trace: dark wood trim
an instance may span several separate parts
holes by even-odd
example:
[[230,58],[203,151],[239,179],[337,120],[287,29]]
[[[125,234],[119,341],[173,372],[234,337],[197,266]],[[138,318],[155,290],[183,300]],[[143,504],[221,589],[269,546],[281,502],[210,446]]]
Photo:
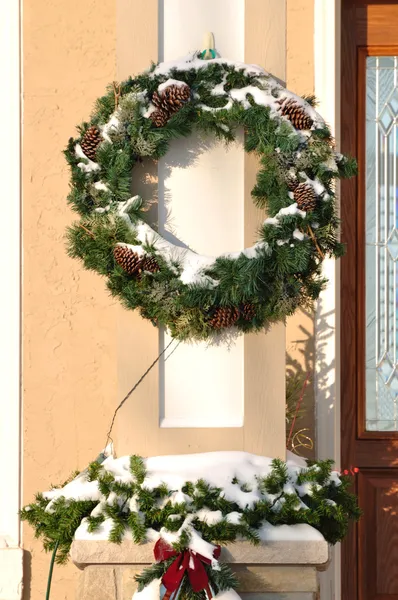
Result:
[[[369,541],[365,533],[365,524],[360,522],[358,526],[358,551],[360,556],[367,556],[367,544]],[[364,569],[358,569],[359,573],[358,572],[359,577],[358,586],[359,598],[364,600],[367,596],[366,591],[366,580],[364,576]],[[363,473],[359,473],[358,480],[358,494],[360,498],[366,497],[366,488],[367,480]],[[373,499],[374,494],[372,494],[372,498],[367,500],[371,502],[374,498]],[[373,532],[373,536],[375,536],[375,532]]]
[[[345,468],[355,464],[356,412],[356,380],[352,365],[352,358],[356,356],[356,280],[351,276],[356,270],[356,207],[357,187],[356,177],[341,183],[341,203],[342,239],[347,247],[347,253],[341,260],[341,399],[341,465]],[[356,10],[352,3],[343,1],[341,15],[341,151],[356,157],[357,142],[355,128],[351,125],[356,122],[356,42],[354,34]],[[352,524],[341,548],[341,600],[358,600],[357,554],[357,526]]]
[[372,440],[362,440],[356,440],[354,445],[355,453],[355,457],[354,462],[346,463],[348,468],[351,466],[355,466],[361,469],[366,468],[374,468],[378,467],[382,469],[385,468],[398,467],[398,440],[394,439],[382,440],[378,439]]
[[[397,39],[397,27],[396,22],[398,11],[398,6],[396,0],[357,0],[357,4],[355,17],[356,41],[357,46],[381,46],[395,44]],[[342,0],[343,5],[347,3],[351,4],[352,0]]]
[[[356,416],[355,401],[357,394],[355,372],[352,359],[357,356],[356,348],[357,340],[356,300],[357,280],[351,275],[356,272],[357,259],[356,252],[356,232],[357,228],[356,215],[357,177],[341,181],[341,202],[342,240],[346,246],[346,254],[341,260],[341,417],[342,439],[342,464],[348,464],[355,458],[354,443],[356,435]],[[356,157],[357,151],[356,128],[352,125],[356,122],[357,88],[352,82],[356,82],[356,56],[355,37],[352,30],[355,19],[355,8],[348,2],[342,2],[341,78],[341,149],[343,153]]]
[[[398,469],[365,469],[359,473],[358,482],[358,491],[364,514],[359,524],[359,535],[358,546],[361,559],[359,567],[359,600],[396,600],[398,596],[396,592],[386,592],[392,583],[393,589],[397,590],[397,580],[396,569],[391,567],[396,564],[396,528],[393,524],[396,520],[395,514],[397,509],[396,488],[398,473]],[[388,553],[390,562],[388,566],[380,565],[382,558],[376,554],[382,549],[383,542],[388,545],[384,549],[384,557]],[[389,496],[388,503],[389,512],[385,512],[386,506],[380,507],[380,499],[383,503],[383,495],[385,501]],[[386,568],[389,572],[389,581],[384,580]],[[387,519],[384,524],[380,523],[380,516],[383,522],[383,514]]]
[[[365,440],[398,440],[398,431],[366,431],[364,426],[362,430],[361,428],[358,435],[358,439]],[[364,410],[361,411],[364,412]]]
[[393,56],[397,55],[398,51],[398,45],[385,44],[387,45],[363,46],[358,47],[358,53],[363,55],[365,59],[368,56],[379,56],[377,55],[386,56]]
[[357,249],[356,276],[356,290],[357,342],[356,365],[355,370],[357,381],[357,435],[360,436],[365,430],[365,400],[366,396],[365,379],[366,325],[366,300],[365,296],[366,274],[366,247],[365,243],[366,233],[365,229],[366,209],[366,145],[365,141],[366,129],[366,59],[369,50],[365,47],[360,47],[357,51],[357,145],[356,154],[358,165],[356,218],[356,245]]
[[[389,468],[398,468],[398,432],[365,432],[365,425],[365,262],[365,147],[366,69],[366,55],[398,54],[397,38],[398,2],[388,0],[342,0],[341,16],[341,152],[358,158],[359,176],[341,184],[342,241],[346,244],[347,254],[341,259],[341,352],[340,357],[341,387],[341,465],[343,469],[355,466],[360,468],[360,476],[369,469],[378,469],[382,474]],[[370,589],[366,589],[366,571],[360,566],[366,542],[364,535],[359,536],[359,526],[352,526],[342,546],[342,600],[364,600],[370,597]],[[358,480],[352,484],[355,492],[358,488]],[[378,596],[378,600],[385,600]]]

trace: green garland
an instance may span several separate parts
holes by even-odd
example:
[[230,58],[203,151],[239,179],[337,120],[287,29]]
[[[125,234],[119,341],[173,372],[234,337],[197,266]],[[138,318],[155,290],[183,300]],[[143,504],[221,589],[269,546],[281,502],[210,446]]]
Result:
[[[318,296],[325,282],[320,271],[324,255],[340,257],[343,250],[338,240],[338,223],[335,206],[334,179],[341,177],[351,177],[356,171],[356,162],[334,152],[330,130],[312,107],[313,99],[304,100],[290,93],[259,67],[217,59],[202,61],[195,55],[178,62],[153,65],[149,71],[110,88],[107,94],[98,100],[90,121],[80,126],[78,138],[70,140],[65,154],[72,172],[69,202],[82,218],[69,229],[69,254],[82,260],[86,268],[94,270],[106,277],[109,290],[129,309],[139,308],[142,316],[169,329],[173,337],[180,339],[208,339],[217,330],[233,325],[241,332],[258,331],[270,322],[283,320],[298,308],[312,303]],[[157,160],[166,154],[171,140],[187,136],[194,130],[200,134],[210,134],[227,143],[234,141],[237,127],[245,129],[244,151],[258,155],[260,165],[252,195],[255,203],[268,217],[260,228],[257,243],[251,248],[235,255],[229,253],[210,260],[168,243],[147,224],[148,208],[140,197],[131,194],[132,169],[143,157]],[[122,268],[115,258],[114,251],[118,244],[133,254],[135,271]],[[299,184],[315,205],[305,210],[299,210],[295,189]],[[190,93],[189,101],[180,98],[178,107],[168,105],[171,93],[178,94],[181,86]],[[82,147],[95,159],[91,161],[84,153]],[[160,123],[153,115],[164,115]]]
[[[326,540],[333,544],[344,538],[350,520],[359,518],[360,514],[355,497],[348,490],[351,484],[350,478],[332,471],[332,461],[314,461],[302,466],[277,459],[272,460],[243,453],[220,453],[233,455],[239,477],[231,476],[229,491],[201,479],[182,483],[177,490],[161,482],[153,486],[147,477],[150,461],[167,460],[167,465],[173,465],[172,457],[160,457],[145,460],[137,456],[106,459],[104,463],[93,462],[88,469],[62,488],[36,496],[35,502],[22,509],[21,516],[35,528],[36,536],[42,538],[45,550],[50,551],[59,543],[58,563],[65,562],[76,531],[83,522],[88,532],[96,532],[108,521],[109,541],[120,543],[128,531],[137,544],[163,536],[172,536],[172,547],[178,551],[189,548],[193,537],[209,544],[227,544],[241,538],[258,545],[262,526],[308,524],[320,531]],[[246,476],[252,464],[259,474],[250,473]],[[217,466],[217,457],[210,456],[213,466]],[[238,463],[242,455],[249,463]]]
[[[106,277],[109,290],[128,308],[140,310],[141,315],[157,325],[167,327],[173,337],[180,339],[207,339],[219,330],[234,325],[239,332],[258,331],[271,322],[283,320],[300,307],[309,305],[318,297],[325,281],[320,270],[324,255],[339,257],[344,250],[338,240],[338,222],[335,206],[334,179],[355,174],[356,162],[334,152],[330,130],[312,107],[313,98],[302,99],[289,92],[259,67],[217,59],[205,61],[194,55],[179,62],[154,65],[146,72],[109,89],[106,95],[98,99],[90,121],[80,126],[78,138],[70,140],[65,154],[72,173],[69,203],[81,218],[68,230],[69,254],[82,260],[86,268],[94,270]],[[145,157],[157,160],[166,154],[171,140],[190,135],[193,130],[201,134],[210,134],[227,143],[234,141],[237,127],[245,129],[244,151],[258,156],[260,166],[252,193],[254,202],[268,216],[259,230],[258,240],[253,247],[235,255],[226,254],[213,259],[202,257],[167,242],[147,223],[148,207],[140,197],[131,194],[133,167]],[[134,264],[116,260],[115,247],[131,253]],[[299,184],[307,200],[302,211],[296,189]],[[189,88],[189,98],[181,98]]]

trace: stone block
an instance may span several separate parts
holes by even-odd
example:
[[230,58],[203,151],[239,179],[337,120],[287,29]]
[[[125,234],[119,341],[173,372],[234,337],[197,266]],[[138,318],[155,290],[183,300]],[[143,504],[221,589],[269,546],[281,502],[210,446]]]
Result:
[[[244,542],[238,542],[222,550],[221,560],[230,564],[236,575],[239,582],[238,591],[244,600],[318,600],[318,588],[317,571],[326,568],[329,558],[328,544],[323,541],[293,542],[271,542],[257,546]],[[137,545],[130,541],[124,541],[120,546],[107,541],[95,540],[77,540],[72,544],[71,553],[73,562],[83,571],[77,600],[131,600],[137,588],[135,576],[154,560],[152,543]]]
[[112,566],[102,565],[100,566],[91,566],[86,568],[82,574],[77,594],[77,600],[120,600],[120,594],[121,590],[119,573]]
[[317,575],[317,569],[308,567],[306,568],[290,566],[265,566],[240,565],[232,567],[239,581],[238,593],[277,592],[316,592],[318,588]]
[[134,578],[136,574],[139,574],[142,570],[142,568],[129,567],[127,566],[122,568],[121,580],[122,584],[122,592],[120,600],[131,600],[133,595],[137,588],[137,584]]

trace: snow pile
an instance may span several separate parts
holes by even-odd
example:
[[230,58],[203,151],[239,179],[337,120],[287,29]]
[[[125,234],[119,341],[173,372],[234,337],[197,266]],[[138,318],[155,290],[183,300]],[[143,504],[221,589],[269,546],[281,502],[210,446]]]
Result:
[[109,190],[109,186],[101,181],[98,181],[93,184],[93,185],[95,189],[100,191],[104,191],[108,192]]
[[97,163],[89,159],[84,153],[82,148],[80,144],[76,144],[75,149],[75,153],[78,158],[84,159],[84,162],[79,162],[77,166],[85,173],[90,173],[94,171],[99,171],[101,166]]
[[[252,64],[247,64],[222,58],[215,58],[204,61],[198,57],[197,52],[176,60],[161,63],[152,71],[151,76],[168,75],[173,70],[184,72],[192,69],[198,71],[205,69],[214,64],[233,66],[237,70],[242,70],[244,75],[254,77],[257,84],[235,89],[225,89],[226,77],[224,76],[223,81],[215,86],[211,91],[212,95],[225,95],[229,99],[223,108],[214,108],[203,104],[199,105],[202,110],[215,112],[232,108],[234,102],[238,102],[246,109],[250,108],[250,104],[246,96],[250,94],[257,105],[269,106],[272,116],[278,115],[281,104],[287,100],[293,100],[301,106],[305,107],[307,113],[313,121],[313,128],[319,128],[324,127],[325,123],[321,116],[302,98],[285,89],[281,84],[260,66]],[[181,81],[168,79],[165,83],[159,86],[159,91],[170,85],[170,81],[176,85],[184,85]],[[279,117],[287,121],[286,117]]]
[[298,209],[297,203],[293,203],[287,207],[280,209],[278,213],[274,217],[270,217],[265,220],[263,224],[278,226],[282,218],[286,216],[293,216],[297,215],[301,217],[301,218],[305,218],[307,212]]
[[[240,508],[250,507],[261,498],[261,493],[257,487],[257,478],[267,476],[271,470],[272,459],[240,451],[222,451],[188,455],[161,456],[148,458],[144,460],[147,471],[147,475],[143,483],[144,488],[152,490],[164,483],[170,489],[180,491],[187,481],[197,481],[203,478],[211,486],[222,488],[224,498],[238,504]],[[252,491],[243,492],[239,487],[243,485]],[[294,470],[296,464],[289,460],[288,465]],[[236,478],[241,485],[233,483]]]
[[164,82],[158,86],[158,92],[161,93],[166,89],[171,86],[175,86],[180,87],[186,86],[185,82],[183,82],[179,80],[169,78]]
[[[144,459],[145,476],[139,488],[148,491],[155,491],[161,486],[166,486],[170,493],[166,497],[158,500],[158,508],[162,509],[167,505],[187,505],[184,515],[171,513],[171,520],[183,519],[177,531],[170,531],[163,527],[158,531],[147,529],[146,541],[155,541],[161,537],[170,544],[177,542],[183,532],[188,532],[190,537],[189,548],[212,560],[214,546],[205,540],[195,528],[195,519],[210,526],[224,522],[239,525],[244,511],[252,508],[260,501],[268,501],[276,513],[282,509],[287,494],[293,494],[297,497],[311,496],[314,483],[300,484],[297,480],[300,473],[317,467],[306,467],[302,460],[290,454],[286,463],[288,479],[281,494],[271,494],[266,492],[260,482],[272,472],[272,459],[239,451],[225,451],[186,455],[157,456]],[[44,497],[50,501],[45,511],[53,512],[55,500],[61,497],[78,500],[90,500],[98,502],[90,516],[99,517],[105,506],[117,503],[124,509],[127,500],[112,493],[106,497],[101,493],[97,480],[88,481],[85,471],[62,488],[44,493]],[[196,493],[190,496],[184,492],[187,482],[197,483],[202,480],[212,487],[220,489],[220,497],[237,505],[238,509],[225,515],[219,510],[211,510],[205,506],[195,511],[191,506]],[[290,540],[311,540],[324,539],[319,532],[308,524],[288,525],[273,525],[264,521],[258,531],[261,541]],[[110,473],[116,483],[132,484],[136,481],[131,469],[129,455],[114,459],[111,455],[102,464],[104,474]],[[75,539],[108,539],[114,523],[111,518],[106,518],[94,533],[89,533],[87,519],[83,520],[76,532]],[[134,495],[129,501],[128,509],[143,518],[140,508],[138,496]],[[337,486],[341,483],[338,474],[333,472],[330,480]],[[122,539],[132,539],[131,530],[127,529]],[[301,498],[298,510],[309,510]]]
[[[210,286],[214,287],[219,283],[204,272],[214,267],[218,258],[224,258],[235,260],[242,256],[251,259],[257,258],[262,252],[270,252],[267,242],[259,242],[241,251],[224,253],[216,257],[201,255],[189,249],[173,244],[161,236],[151,227],[146,223],[142,221],[133,224],[128,213],[130,208],[139,200],[139,196],[135,196],[124,202],[119,202],[117,208],[117,215],[124,219],[141,245],[119,244],[129,248],[140,256],[145,254],[144,246],[150,247],[163,258],[170,268],[174,268],[177,264],[181,270],[179,277],[183,283]],[[264,224],[269,225],[279,226],[283,218],[287,216],[298,216],[302,218],[306,218],[306,212],[298,209],[297,203],[293,203],[287,207],[281,209],[275,216],[265,219]],[[292,238],[302,242],[306,236],[297,228],[292,231]],[[279,240],[278,244],[282,245],[289,242],[289,240]],[[102,212],[105,209],[96,209]]]
[[298,540],[315,541],[324,539],[323,535],[317,530],[309,525],[304,523],[289,525],[281,525],[275,526],[269,523],[264,523],[258,531],[261,541],[265,542],[276,541],[287,541]]
[[113,143],[109,134],[111,134],[117,131],[119,127],[119,119],[117,114],[118,110],[114,113],[113,113],[110,119],[101,129],[102,137],[107,141],[111,143]]
[[162,586],[162,582],[160,578],[154,579],[140,591],[136,591],[133,596],[133,600],[160,600],[164,594],[165,590],[166,589]]
[[152,76],[162,75],[166,75],[173,69],[180,71],[199,70],[207,68],[209,65],[214,64],[233,66],[237,69],[243,69],[246,75],[270,76],[261,66],[251,64],[247,64],[237,61],[233,61],[223,58],[218,58],[210,59],[205,61],[198,57],[197,53],[195,52],[178,59],[161,63],[159,63],[151,73]]
[[[178,264],[181,270],[180,279],[184,284],[201,284],[213,286],[218,282],[204,274],[206,270],[211,268],[215,265],[216,257],[201,255],[193,251],[171,243],[161,236],[152,228],[147,224],[142,221],[133,224],[128,213],[130,208],[139,200],[139,196],[135,196],[126,201],[118,203],[117,214],[126,221],[127,225],[131,228],[141,245],[136,245],[120,244],[130,248],[141,257],[145,252],[143,246],[151,246],[156,252],[160,254],[167,264],[171,267]],[[225,258],[236,259],[242,255],[249,259],[256,258],[260,252],[268,251],[268,245],[264,242],[259,242],[250,247],[245,249],[240,252],[234,252],[221,254],[218,258]]]

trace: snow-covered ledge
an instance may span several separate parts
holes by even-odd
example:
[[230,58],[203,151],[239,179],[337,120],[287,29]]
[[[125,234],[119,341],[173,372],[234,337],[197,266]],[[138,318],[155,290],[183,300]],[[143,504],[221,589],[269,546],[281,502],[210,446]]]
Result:
[[[116,458],[111,455],[90,471],[84,471],[62,488],[56,488],[42,495],[47,499],[46,512],[57,511],[57,498],[96,503],[89,516],[99,519],[95,524],[85,516],[75,531],[71,552],[72,561],[82,572],[77,600],[131,600],[136,587],[135,576],[154,561],[154,543],[163,539],[168,545],[178,542],[183,532],[188,536],[187,549],[213,560],[215,547],[203,538],[200,522],[205,521],[209,527],[222,522],[231,523],[231,528],[240,523],[246,509],[252,509],[262,502],[271,502],[272,512],[282,515],[284,505],[293,506],[300,512],[299,522],[311,507],[308,500],[323,480],[329,492],[341,484],[337,472],[323,472],[320,465],[307,465],[305,461],[289,453],[286,463],[240,451],[221,451],[217,452],[152,457],[124,456]],[[245,541],[245,530],[235,531],[237,542],[224,545],[220,560],[229,564],[236,574],[243,600],[259,600],[258,596],[264,596],[264,600],[276,600],[282,592],[284,600],[289,598],[286,594],[293,593],[291,600],[314,600],[318,592],[318,580],[317,571],[325,569],[329,560],[329,546],[322,533],[307,523],[273,524],[264,518],[256,529],[258,545]],[[120,507],[123,512],[141,520],[146,510],[140,494],[144,490],[155,500],[159,509],[155,522],[149,509],[144,535],[131,524],[124,527],[120,545],[109,541],[116,522],[108,510],[109,505]],[[207,494],[200,482],[204,482],[226,502],[225,515],[219,510],[212,494]],[[158,592],[149,586],[147,600],[158,600]],[[168,527],[168,520],[173,516],[179,518],[178,529]],[[179,506],[183,513],[170,515],[169,508]],[[281,486],[279,495],[273,485]],[[335,505],[333,500],[326,498],[326,502]],[[134,536],[143,542],[135,544]]]
[[[265,600],[289,600],[315,600],[318,596],[318,579],[317,572],[326,569],[329,561],[329,550],[328,543],[322,539],[299,539],[270,541],[255,546],[245,541],[232,544],[222,549],[221,560],[231,564],[239,581],[238,591],[243,599],[252,600],[261,597]],[[136,587],[134,576],[147,565],[153,562],[153,543],[137,545],[132,541],[126,540],[119,545],[103,540],[82,540],[74,540],[71,550],[71,559],[82,572],[76,600],[131,600]]]

